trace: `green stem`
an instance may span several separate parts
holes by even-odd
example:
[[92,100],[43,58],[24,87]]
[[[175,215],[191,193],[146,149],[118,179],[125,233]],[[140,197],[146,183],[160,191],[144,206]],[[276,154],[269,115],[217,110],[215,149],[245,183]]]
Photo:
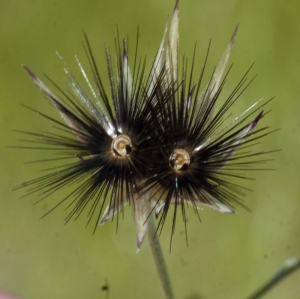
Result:
[[299,258],[295,257],[294,257],[287,259],[280,269],[276,272],[274,276],[266,283],[256,292],[251,296],[246,299],[257,299],[264,295],[265,294],[272,288],[280,282],[286,277],[293,272],[299,268],[300,268],[300,262]]
[[149,224],[148,233],[150,244],[155,261],[156,266],[160,279],[163,288],[167,299],[175,299],[175,297],[172,288],[167,269],[164,259],[160,244],[159,239],[156,234],[156,228],[154,220],[153,215],[150,215],[149,220]]

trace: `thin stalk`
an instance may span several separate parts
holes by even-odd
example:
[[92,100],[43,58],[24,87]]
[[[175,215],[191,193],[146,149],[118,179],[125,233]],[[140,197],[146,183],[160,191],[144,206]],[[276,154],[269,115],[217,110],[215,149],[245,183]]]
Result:
[[160,244],[159,239],[156,234],[156,228],[155,223],[153,217],[153,215],[150,215],[148,233],[150,244],[154,258],[156,267],[158,272],[161,283],[165,293],[165,297],[168,299],[175,299],[175,298],[172,287],[169,277],[166,265],[164,259]]
[[256,299],[260,298],[264,295],[272,288],[280,282],[286,277],[292,273],[296,270],[300,268],[300,262],[299,258],[295,257],[294,257],[287,259],[285,262],[270,280],[266,283],[257,291],[254,294],[247,298],[248,299]]

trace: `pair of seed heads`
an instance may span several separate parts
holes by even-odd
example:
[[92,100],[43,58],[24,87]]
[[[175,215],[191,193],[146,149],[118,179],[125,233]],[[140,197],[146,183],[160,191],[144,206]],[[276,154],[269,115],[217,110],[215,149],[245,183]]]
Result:
[[[262,132],[267,126],[254,132],[257,124],[266,114],[261,108],[268,102],[262,104],[258,101],[230,122],[227,115],[230,108],[243,93],[247,86],[247,72],[224,102],[219,110],[215,112],[215,105],[220,96],[227,77],[226,69],[237,31],[237,26],[220,61],[202,92],[201,85],[207,57],[197,82],[193,83],[193,59],[190,75],[185,62],[180,79],[178,75],[179,15],[179,1],[176,1],[170,28],[166,28],[148,77],[146,73],[146,61],[135,57],[133,71],[131,73],[125,41],[122,49],[118,40],[116,42],[116,59],[117,73],[113,71],[110,51],[105,47],[109,82],[109,93],[104,86],[90,44],[85,33],[85,47],[94,82],[89,81],[86,71],[77,58],[77,63],[88,87],[87,91],[75,78],[65,63],[65,70],[69,85],[70,93],[65,92],[51,80],[61,95],[57,96],[31,71],[26,68],[31,77],[63,119],[59,121],[39,112],[39,114],[56,124],[56,132],[21,132],[33,137],[30,141],[42,145],[44,149],[53,150],[56,155],[46,161],[50,163],[63,162],[59,165],[48,169],[49,173],[15,187],[15,189],[29,187],[27,195],[38,192],[41,200],[46,199],[59,190],[66,187],[73,188],[70,194],[55,202],[47,214],[60,205],[69,202],[67,208],[71,209],[65,220],[75,219],[87,209],[88,222],[96,215],[95,227],[117,217],[126,205],[131,205],[137,232],[137,247],[140,248],[148,228],[149,218],[153,212],[158,219],[158,229],[162,229],[171,205],[174,205],[172,225],[172,236],[175,229],[175,221],[179,206],[185,225],[186,221],[186,207],[192,206],[197,214],[199,206],[207,206],[222,213],[235,213],[234,204],[245,206],[240,202],[245,189],[234,180],[247,177],[242,173],[268,160],[256,158],[267,153],[253,150],[256,140],[267,134]],[[255,113],[254,119],[248,120]],[[42,147],[31,147],[38,150]]]

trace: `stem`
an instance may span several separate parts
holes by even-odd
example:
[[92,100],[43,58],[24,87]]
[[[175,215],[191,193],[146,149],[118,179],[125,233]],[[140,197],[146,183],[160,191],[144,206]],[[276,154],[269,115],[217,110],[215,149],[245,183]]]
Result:
[[280,282],[287,276],[299,268],[300,268],[300,262],[299,258],[295,257],[294,257],[287,259],[283,265],[281,267],[270,280],[266,283],[256,292],[251,296],[246,299],[257,299],[264,295],[266,293],[273,287]]
[[175,297],[172,288],[167,269],[164,259],[160,244],[159,239],[156,234],[156,230],[155,221],[154,223],[153,215],[150,215],[149,220],[149,224],[148,233],[150,244],[155,261],[156,266],[160,279],[163,288],[165,293],[165,297],[168,299],[175,299]]

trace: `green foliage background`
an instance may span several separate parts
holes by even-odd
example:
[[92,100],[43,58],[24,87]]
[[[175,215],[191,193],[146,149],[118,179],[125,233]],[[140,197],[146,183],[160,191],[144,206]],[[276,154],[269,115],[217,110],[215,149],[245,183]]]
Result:
[[[63,220],[67,212],[60,208],[42,220],[38,220],[50,205],[50,199],[34,206],[36,195],[20,199],[23,191],[11,192],[12,186],[40,175],[38,165],[23,165],[27,161],[48,157],[44,151],[26,151],[6,148],[7,145],[19,145],[19,135],[11,129],[37,130],[50,127],[42,118],[23,108],[21,103],[60,119],[21,67],[24,63],[42,78],[44,72],[60,85],[65,86],[61,62],[54,53],[58,51],[72,68],[76,70],[75,53],[85,63],[82,27],[88,34],[102,72],[106,77],[106,66],[104,54],[104,41],[113,48],[117,24],[121,37],[129,35],[129,56],[133,58],[137,27],[140,31],[139,54],[147,57],[149,67],[163,35],[167,14],[172,15],[174,3],[170,0],[137,1],[133,0],[74,0],[70,1],[44,0],[2,1],[0,13],[0,89],[1,95],[0,128],[1,135],[0,144],[1,157],[0,182],[0,288],[25,299],[70,298],[102,299],[107,295],[101,289],[107,279],[110,289],[109,299],[144,298],[164,298],[147,239],[138,255],[136,251],[136,237],[130,209],[126,209],[116,235],[116,222],[111,222],[99,228],[93,237],[90,228],[84,229],[86,218],[63,226]],[[161,236],[161,241],[177,298],[195,299],[228,298],[244,298],[271,276],[287,257],[300,255],[300,186],[299,182],[300,168],[299,150],[300,116],[300,34],[299,1],[283,0],[248,1],[230,0],[226,1],[182,0],[180,4],[180,55],[186,54],[191,60],[195,41],[197,41],[197,58],[196,71],[200,71],[209,40],[212,39],[207,78],[221,56],[237,23],[240,27],[231,59],[234,65],[223,93],[230,92],[252,62],[256,62],[251,75],[259,75],[232,111],[235,116],[258,99],[276,97],[268,106],[271,110],[260,126],[268,125],[280,131],[265,138],[258,146],[262,150],[283,149],[269,157],[276,159],[267,165],[277,171],[252,173],[256,180],[247,185],[255,191],[248,194],[246,201],[252,212],[238,208],[238,215],[222,215],[206,208],[200,212],[202,223],[198,221],[191,208],[188,214],[188,248],[185,243],[184,228],[179,216],[171,253],[169,253],[170,225],[166,225]],[[299,298],[300,273],[295,273],[267,295],[266,299]],[[63,197],[67,189],[53,197]]]

